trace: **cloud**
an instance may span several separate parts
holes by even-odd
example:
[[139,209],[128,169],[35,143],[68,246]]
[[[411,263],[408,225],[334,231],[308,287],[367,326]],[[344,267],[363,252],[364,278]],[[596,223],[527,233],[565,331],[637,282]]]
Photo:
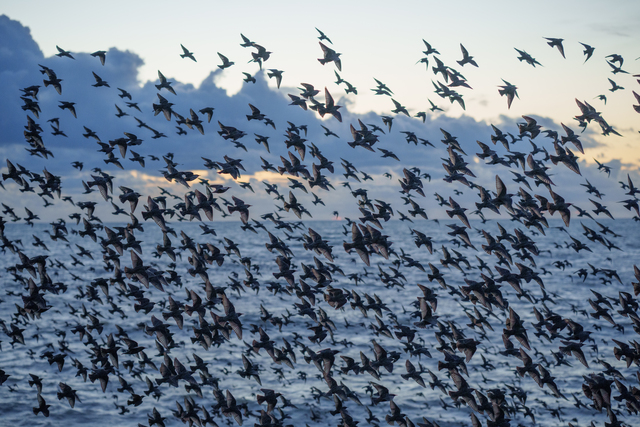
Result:
[[0,50],[0,69],[3,75],[6,73],[21,73],[25,71],[25,66],[32,65],[43,59],[43,55],[37,44],[31,36],[29,28],[23,26],[17,21],[12,20],[5,15],[0,15],[0,40],[2,40],[2,47]]

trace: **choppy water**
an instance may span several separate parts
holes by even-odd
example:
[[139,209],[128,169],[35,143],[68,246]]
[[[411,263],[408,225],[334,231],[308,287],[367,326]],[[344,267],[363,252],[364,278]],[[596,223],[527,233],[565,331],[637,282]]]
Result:
[[[392,333],[394,323],[413,327],[415,303],[422,292],[415,284],[427,285],[439,295],[436,314],[444,325],[451,320],[467,337],[482,341],[468,365],[468,385],[478,390],[501,389],[505,394],[512,425],[532,425],[532,419],[524,416],[521,401],[511,396],[507,385],[522,387],[527,393],[526,403],[539,425],[584,425],[593,420],[603,423],[607,415],[589,407],[577,408],[573,403],[591,404],[582,391],[583,375],[604,371],[597,359],[606,360],[622,373],[629,388],[637,383],[635,364],[628,368],[614,357],[612,338],[627,342],[635,335],[629,319],[609,310],[622,328],[616,329],[605,320],[592,318],[588,298],[595,299],[590,288],[617,301],[619,291],[632,293],[633,265],[639,258],[637,227],[630,220],[602,221],[622,236],[608,238],[624,251],[609,251],[599,244],[585,240],[580,222],[574,220],[567,232],[588,243],[593,252],[573,250],[564,244],[571,241],[559,222],[553,221],[545,236],[533,234],[516,222],[500,221],[511,233],[516,226],[533,238],[541,253],[534,259],[546,289],[546,297],[535,282],[521,284],[534,302],[517,298],[514,289],[505,282],[500,291],[526,324],[532,349],[527,352],[535,362],[546,365],[565,399],[558,399],[528,377],[515,376],[515,367],[523,365],[519,359],[502,355],[504,345],[501,337],[507,313],[495,308],[490,314],[477,303],[478,310],[486,315],[494,331],[471,329],[465,311],[473,311],[474,305],[458,292],[465,279],[480,280],[478,257],[494,267],[497,257],[451,244],[446,221],[417,221],[413,224],[394,220],[383,224],[397,255],[404,251],[427,269],[403,268],[397,286],[388,287],[381,281],[380,270],[390,274],[398,257],[392,254],[388,261],[374,254],[367,269],[356,254],[346,254],[341,243],[352,239],[342,234],[344,221],[309,221],[292,235],[301,236],[310,226],[332,245],[336,264],[345,274],[333,273],[331,287],[379,297],[389,307],[380,318]],[[454,390],[453,382],[437,364],[444,359],[434,334],[438,328],[417,329],[415,341],[423,344],[433,357],[411,357],[404,351],[406,339],[398,340],[376,332],[376,314],[370,309],[367,317],[348,303],[336,311],[325,302],[321,290],[316,296],[316,313],[323,309],[336,327],[320,344],[311,342],[313,319],[299,314],[294,304],[302,300],[286,292],[287,282],[274,279],[276,253],[266,251],[267,233],[259,228],[257,234],[240,230],[240,223],[211,223],[219,236],[203,235],[195,223],[172,223],[179,237],[182,230],[198,244],[213,243],[225,253],[223,236],[237,243],[243,257],[250,257],[253,274],[260,283],[259,291],[229,285],[234,274],[241,283],[247,277],[237,255],[227,256],[222,266],[207,266],[213,287],[228,287],[224,291],[242,317],[243,341],[232,333],[229,339],[207,349],[192,340],[198,315],[184,317],[184,328],[180,330],[173,319],[167,320],[177,346],[168,353],[187,367],[194,364],[193,353],[203,359],[222,393],[229,389],[239,404],[246,403],[250,416],[244,416],[244,426],[260,422],[254,418],[266,405],[258,405],[256,397],[262,387],[282,393],[295,407],[288,406],[273,415],[292,425],[339,425],[340,415],[329,414],[336,408],[326,383],[313,363],[306,363],[298,341],[315,351],[331,348],[339,351],[332,370],[333,379],[347,386],[363,405],[347,399],[344,403],[353,419],[367,426],[365,406],[379,419],[372,424],[384,424],[390,403],[370,404],[370,381],[386,386],[403,412],[417,425],[425,418],[441,425],[469,425],[471,410],[463,404],[457,409],[449,396],[429,387],[430,375],[423,373],[427,388],[404,378],[406,360],[431,371]],[[99,382],[84,381],[71,362],[76,358],[91,372],[94,352],[70,330],[77,324],[88,325],[90,321],[82,316],[83,307],[98,317],[105,327],[101,334],[92,331],[93,338],[104,348],[108,334],[117,334],[117,325],[141,346],[158,368],[164,360],[156,348],[155,337],[142,332],[154,314],[159,320],[168,295],[185,304],[192,304],[185,291],[194,290],[204,299],[203,280],[187,273],[189,250],[182,250],[174,268],[181,278],[182,287],[172,283],[162,292],[152,286],[143,294],[156,306],[148,313],[134,311],[135,300],[111,284],[108,298],[99,287],[92,301],[85,295],[93,280],[113,277],[113,272],[106,271],[99,244],[70,232],[68,244],[44,239],[49,250],[32,246],[32,234],[43,237],[51,226],[44,224],[28,225],[8,223],[4,233],[10,241],[22,240],[22,252],[30,257],[47,254],[49,264],[46,270],[54,282],[66,285],[66,292],[44,295],[51,308],[35,320],[18,319],[26,345],[12,344],[10,337],[3,337],[0,366],[10,377],[0,389],[0,411],[3,425],[84,425],[97,422],[105,426],[146,424],[154,406],[171,426],[182,422],[171,414],[190,396],[198,406],[206,408],[218,425],[236,424],[211,408],[216,404],[212,385],[201,385],[202,398],[185,390],[186,381],[180,380],[177,388],[165,383],[158,387],[162,394],[157,400],[146,394],[145,376],[154,381],[161,377],[159,371],[141,365],[137,356],[124,354],[125,344],[117,339],[119,364],[103,394]],[[542,312],[545,306],[563,318],[574,319],[591,332],[595,343],[587,342],[584,349],[589,368],[584,367],[574,356],[565,356],[566,364],[558,364],[552,353],[558,353],[559,338],[551,342],[535,335],[533,306]],[[20,262],[18,256],[8,251],[0,258],[2,294],[0,318],[9,326],[26,290],[9,269]],[[345,363],[339,356],[348,356],[360,362],[360,351],[374,361],[373,339],[388,351],[400,353],[391,374],[381,367],[379,381],[368,374],[341,373]],[[262,327],[279,348],[286,340],[295,347],[296,360],[294,369],[273,362],[263,349],[257,355],[244,344],[259,339],[255,327]],[[143,262],[163,272],[171,268],[168,256],[157,258],[152,255],[163,234],[150,220],[136,236],[141,241]],[[302,263],[313,266],[313,254],[264,220],[265,227],[286,241],[295,255],[292,261],[297,283]],[[461,251],[472,267],[461,272],[441,266],[441,245]],[[35,388],[28,385],[29,373],[42,377],[44,399],[50,406],[50,417],[34,416],[31,408],[37,405]],[[251,378],[242,378],[236,372],[242,368],[242,352],[260,367],[261,386]],[[575,274],[581,267],[591,271],[589,264],[601,269],[615,269],[621,280],[603,281],[604,274],[590,275],[584,281]],[[435,253],[415,247],[409,228],[415,228],[433,238]],[[56,398],[60,381],[75,389],[81,401],[71,408],[65,399]],[[449,292],[427,278],[429,262],[438,267],[451,287]],[[131,393],[120,388],[118,374],[144,399],[139,406],[127,406]],[[48,350],[67,354],[62,372],[41,355]],[[627,414],[623,402],[611,401],[619,419],[634,426],[638,416]],[[261,318],[261,304],[273,315],[287,320],[282,330]],[[472,222],[472,228],[499,234],[496,221]],[[482,235],[469,230],[472,243],[479,249],[486,243]],[[78,256],[77,244],[93,252],[94,260]],[[283,291],[275,293],[267,290],[271,281],[276,281]],[[131,266],[128,250],[121,259],[122,267]],[[222,305],[218,302],[211,311],[223,316]],[[348,276],[358,273],[363,280],[357,284]],[[561,269],[553,263],[566,260],[570,264]],[[180,238],[170,236],[174,246],[180,246]],[[72,265],[71,254],[84,264]],[[494,368],[483,367],[483,356]],[[25,279],[30,276],[25,270],[17,275]],[[485,426],[487,417],[478,415]],[[213,323],[207,309],[206,320]]]

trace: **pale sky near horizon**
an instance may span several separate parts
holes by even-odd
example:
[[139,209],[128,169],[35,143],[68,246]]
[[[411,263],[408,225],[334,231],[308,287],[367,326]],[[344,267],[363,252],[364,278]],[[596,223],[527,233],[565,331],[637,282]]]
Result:
[[[640,127],[631,90],[640,89],[633,74],[640,74],[640,25],[640,1],[581,1],[524,3],[511,1],[457,2],[455,7],[443,2],[406,1],[390,10],[388,1],[348,2],[327,1],[316,4],[293,2],[194,2],[182,3],[150,1],[133,2],[115,1],[99,6],[94,3],[60,0],[53,5],[38,1],[12,2],[3,6],[3,13],[28,27],[46,57],[57,53],[56,45],[73,52],[91,52],[115,47],[134,52],[145,61],[139,76],[140,81],[156,80],[159,68],[168,77],[198,86],[220,62],[217,51],[236,63],[220,76],[217,83],[232,93],[242,86],[243,71],[254,74],[258,67],[247,63],[251,52],[241,47],[240,33],[273,52],[265,67],[284,70],[282,87],[294,88],[307,81],[318,88],[327,86],[335,93],[345,93],[335,85],[334,64],[323,66],[316,61],[321,55],[316,26],[334,42],[330,46],[342,55],[342,77],[358,88],[358,96],[350,95],[341,103],[356,113],[371,111],[388,114],[393,105],[388,97],[373,95],[374,77],[387,84],[394,93],[394,98],[407,107],[412,115],[429,109],[428,98],[445,110],[445,114],[455,117],[465,114],[488,123],[502,115],[517,117],[530,114],[549,117],[579,130],[573,116],[580,114],[574,99],[590,102],[623,137],[598,137],[608,148],[586,153],[585,158],[597,157],[606,161],[615,157],[640,165]],[[460,89],[466,103],[466,111],[434,94],[432,82],[437,78],[418,61],[425,49],[422,38],[431,43],[445,63],[459,70],[474,89]],[[515,99],[511,108],[507,110],[506,99],[497,93],[503,79],[517,86],[520,99]],[[604,57],[615,53],[625,57],[623,68],[631,74],[613,74]],[[458,66],[455,61],[461,59],[460,43],[464,44],[480,67]],[[535,68],[518,60],[515,48],[525,50],[544,65]],[[565,60],[555,48],[548,46],[544,37],[564,38]],[[179,57],[181,42],[196,55],[197,63]],[[593,58],[585,63],[580,41],[596,48]],[[608,77],[629,90],[611,93]],[[595,97],[601,94],[608,96],[606,105]]]

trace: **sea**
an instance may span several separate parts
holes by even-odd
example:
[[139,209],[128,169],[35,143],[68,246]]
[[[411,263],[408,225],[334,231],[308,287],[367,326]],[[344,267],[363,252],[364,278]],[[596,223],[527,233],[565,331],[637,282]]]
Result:
[[[0,258],[0,318],[6,332],[12,323],[23,330],[24,345],[0,332],[0,368],[8,377],[0,388],[0,426],[99,426],[149,425],[155,407],[166,426],[193,425],[238,425],[234,418],[223,415],[214,392],[230,393],[243,408],[242,425],[342,426],[344,413],[360,426],[388,424],[385,417],[391,414],[389,399],[378,399],[377,385],[387,388],[395,405],[413,425],[469,426],[473,411],[462,399],[454,400],[447,392],[456,389],[447,369],[437,369],[444,358],[436,333],[453,329],[478,342],[476,352],[466,364],[468,374],[463,376],[469,387],[486,395],[504,393],[504,417],[514,426],[602,425],[609,420],[605,411],[595,409],[581,387],[587,376],[605,371],[604,362],[618,370],[626,387],[638,387],[638,366],[615,358],[613,339],[627,343],[638,338],[630,319],[618,313],[620,291],[633,295],[634,265],[640,263],[640,227],[630,219],[598,221],[613,231],[605,237],[618,248],[609,248],[585,238],[583,225],[601,231],[592,220],[572,220],[568,228],[560,219],[551,219],[543,232],[506,219],[471,222],[468,232],[473,248],[450,235],[448,224],[463,225],[457,220],[382,221],[382,233],[391,244],[389,258],[372,252],[368,268],[354,251],[346,252],[342,242],[352,242],[351,226],[344,220],[299,222],[291,232],[276,227],[270,220],[261,221],[265,229],[243,230],[240,222],[205,222],[216,234],[203,234],[200,221],[170,222],[172,246],[180,248],[183,233],[197,245],[215,245],[224,255],[222,265],[206,264],[208,279],[217,292],[223,292],[241,316],[242,340],[234,333],[217,339],[208,346],[195,338],[200,325],[197,313],[184,314],[182,330],[171,317],[164,319],[169,295],[180,304],[192,305],[191,290],[203,299],[205,321],[213,325],[213,315],[226,315],[219,293],[208,301],[203,277],[189,274],[191,251],[177,248],[175,262],[155,248],[163,242],[162,230],[152,221],[141,221],[142,230],[133,231],[140,244],[140,259],[168,279],[172,270],[179,279],[166,283],[162,290],[123,275],[124,289],[116,284],[108,284],[108,295],[93,282],[114,277],[113,264],[104,262],[101,243],[105,230],[96,230],[97,240],[78,234],[84,228],[67,221],[67,241],[50,239],[50,224],[6,223],[4,234],[26,257],[46,256],[46,271],[58,291],[43,294],[49,308],[38,316],[18,315],[28,292],[29,271],[14,268],[22,263],[18,255],[5,247]],[[316,268],[316,258],[330,271],[330,282],[315,290],[314,321],[303,309],[310,297],[299,297],[285,278],[276,278],[278,253],[264,247],[271,241],[266,231],[283,240],[293,253],[291,264],[297,289],[304,265]],[[527,329],[531,350],[524,349],[534,362],[545,367],[554,378],[561,398],[515,370],[524,363],[516,356],[506,355],[502,336],[511,308],[517,313]],[[490,311],[460,290],[469,281],[481,281],[481,274],[498,279],[497,265],[518,274],[517,262],[532,268],[544,284],[521,281],[524,297],[505,281],[497,283],[509,308],[491,307]],[[545,316],[553,314],[580,323],[592,336],[583,346],[588,368],[573,356],[558,351],[569,330],[536,334],[534,308]],[[513,258],[513,264],[499,263],[498,256],[484,252],[483,230],[498,237],[500,225],[512,235],[517,228],[534,242],[538,250],[532,261]],[[197,356],[207,365],[208,379],[193,371],[198,387],[180,378],[176,387],[167,382],[158,383],[162,363],[177,360],[190,372]],[[390,371],[380,366],[378,380],[369,373],[342,372],[346,364],[342,356],[361,362],[361,354],[375,362],[374,341],[395,360]],[[118,348],[118,361],[103,392],[100,381],[79,375],[74,359],[92,374],[109,358],[97,356],[95,347],[107,348],[110,335]],[[428,287],[437,295],[436,324],[419,329],[418,298],[424,295],[418,284]],[[253,340],[260,341],[260,329],[278,349],[290,344],[296,357],[292,367],[274,362],[265,349],[253,350]],[[152,326],[152,315],[167,325],[175,344],[168,352],[144,329]],[[331,246],[333,261],[304,247],[301,237],[315,231]],[[620,422],[640,426],[639,416],[628,412],[613,384],[611,405]],[[430,354],[412,355],[406,351],[408,338],[397,339],[395,325],[404,325],[416,331],[413,340]],[[302,349],[316,351],[336,349],[334,364],[321,371]],[[267,389],[280,394],[270,424],[259,416],[268,406],[257,402]],[[49,406],[49,416],[35,415],[32,408],[38,406],[36,386],[30,386],[31,374],[42,378],[42,397]],[[599,297],[611,304],[609,311],[616,324],[594,317],[591,302]],[[353,293],[379,300],[379,313],[372,307],[365,313],[351,306]],[[99,320],[104,329],[89,331],[96,345],[88,345],[73,328],[91,325],[90,314]],[[141,347],[157,369],[143,363],[139,354],[127,354],[122,332]],[[138,310],[130,286],[140,288],[153,307],[147,312]],[[343,290],[345,304],[334,308],[324,299],[330,288]],[[237,373],[243,369],[243,354],[258,370],[261,383]],[[402,377],[408,359],[421,374],[426,386]],[[66,398],[59,399],[60,382],[72,387],[78,397],[73,409]],[[413,228],[432,238],[433,254],[424,246],[416,247]],[[441,264],[444,246],[460,263],[461,269]],[[325,369],[341,389],[337,404],[323,373]],[[469,326],[475,309],[489,322],[483,329]],[[445,278],[446,287],[429,279],[431,262]],[[121,268],[132,268],[132,249],[125,249],[120,259]],[[482,425],[492,425],[492,411],[474,412]],[[63,367],[48,361],[47,353],[64,357]],[[577,252],[572,246],[572,236],[589,246]],[[436,386],[429,371],[446,386],[446,394]],[[321,323],[326,337],[317,337],[312,329]],[[244,285],[248,270],[255,279],[250,288]],[[158,391],[147,396],[147,377]],[[234,241],[241,256],[224,248]],[[34,235],[42,239],[47,248],[34,245]],[[133,393],[142,397],[138,405],[130,404]],[[527,393],[524,402],[513,392],[520,389]],[[126,224],[105,223],[112,231]],[[407,255],[417,262],[408,268]],[[312,287],[317,283],[308,277],[304,281]],[[516,351],[523,346],[512,338]],[[81,255],[80,246],[93,256]],[[514,254],[507,239],[502,242]]]

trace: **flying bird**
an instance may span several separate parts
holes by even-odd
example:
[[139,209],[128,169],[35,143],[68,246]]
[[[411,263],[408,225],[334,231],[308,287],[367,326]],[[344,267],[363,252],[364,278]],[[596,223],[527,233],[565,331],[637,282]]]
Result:
[[519,98],[518,94],[517,93],[517,87],[502,79],[505,84],[506,85],[499,86],[499,94],[502,96],[507,96],[507,101],[508,107],[509,109],[511,105],[514,98],[514,96]]
[[340,58],[339,58],[341,54],[323,44],[322,42],[319,42],[321,48],[323,52],[323,58],[319,58],[318,61],[323,65],[329,62],[334,62],[338,70],[341,71],[341,62]]
[[229,68],[230,66],[234,65],[234,62],[229,61],[229,59],[224,55],[218,52],[217,54],[222,61],[223,63],[220,65],[218,65],[218,68],[223,69]]
[[92,72],[93,74],[94,80],[95,78],[96,83],[91,86],[95,87],[99,87],[103,86],[106,87],[110,87],[108,83],[105,81],[99,76],[94,72]]
[[94,57],[98,57],[100,61],[103,66],[105,65],[106,55],[107,52],[105,51],[100,50],[92,53],[90,55]]
[[59,53],[56,54],[56,56],[61,57],[67,57],[71,59],[75,59],[71,54],[71,53],[63,49],[56,45],[56,49],[57,49]]
[[392,98],[393,99],[391,99],[395,106],[395,109],[392,110],[392,112],[397,114],[402,113],[403,113],[409,117],[410,117],[410,115],[407,109],[398,102]]
[[609,91],[614,92],[617,90],[623,90],[624,88],[624,87],[617,85],[617,83],[612,80],[613,79],[608,78],[609,83],[611,84],[611,89],[610,87]]
[[274,69],[269,69],[269,71],[267,74],[269,78],[274,78],[276,79],[277,87],[278,89],[280,87],[282,79],[282,73],[285,71]]
[[475,61],[472,56],[470,56],[466,48],[461,44],[460,45],[463,57],[462,60],[456,61],[459,65],[464,66],[465,64],[469,64],[478,67],[477,63]]
[[162,73],[158,69],[158,75],[160,82],[160,84],[156,84],[155,86],[159,91],[163,88],[166,89],[173,94],[176,95],[176,94],[175,90],[171,87],[172,82],[169,82]]
[[179,55],[182,58],[189,58],[195,62],[197,62],[192,52],[191,52],[181,44],[180,43],[181,49],[182,47],[183,53]]
[[564,39],[558,38],[553,38],[543,37],[548,41],[547,43],[551,48],[556,47],[560,53],[561,53],[562,57],[566,59],[564,51],[563,43]]
[[524,60],[526,62],[531,65],[535,68],[536,65],[541,65],[538,61],[525,51],[514,48],[518,53],[519,55],[517,59],[521,62]]
[[320,30],[316,27],[315,28],[319,34],[320,34],[318,38],[320,41],[325,40],[329,43],[332,44],[333,44],[331,40]]
[[586,63],[589,60],[593,54],[595,50],[595,48],[587,44],[580,42],[580,43],[584,48],[583,53],[586,57],[584,62]]

